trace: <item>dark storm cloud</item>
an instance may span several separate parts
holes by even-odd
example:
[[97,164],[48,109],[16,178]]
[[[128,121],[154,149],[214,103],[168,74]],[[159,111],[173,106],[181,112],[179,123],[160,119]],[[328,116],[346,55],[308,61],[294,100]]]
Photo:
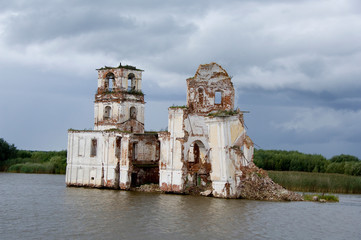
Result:
[[113,31],[117,30],[122,31],[126,31],[135,27],[134,20],[120,16],[115,11],[109,10],[108,14],[100,13],[95,10],[97,9],[85,9],[78,11],[74,11],[74,9],[51,9],[53,10],[39,8],[41,9],[34,9],[25,13],[21,13],[18,15],[11,16],[8,20],[8,24],[5,30],[7,34],[7,39],[9,43],[25,44],[40,43],[58,38],[71,38],[96,31]]
[[140,55],[155,54],[167,50],[182,41],[187,41],[183,36],[188,36],[195,28],[193,25],[182,22],[178,22],[175,18],[169,15],[161,16],[155,16],[149,19],[137,19],[137,11],[121,11],[117,8],[102,4],[100,8],[73,6],[64,5],[58,8],[47,6],[40,8],[34,8],[24,12],[10,16],[6,21],[5,36],[8,43],[25,45],[34,44],[41,44],[48,41],[64,40],[68,39],[72,46],[68,47],[84,51],[100,51],[110,53],[115,53],[129,57],[142,56]]
[[[143,74],[143,87],[147,103],[146,128],[155,130],[167,126],[167,106],[174,104],[183,105],[186,101],[186,79],[193,76],[199,64],[217,62],[228,71],[237,90],[237,106],[252,113],[245,116],[250,135],[256,143],[265,148],[286,148],[326,154],[336,154],[344,151],[361,156],[358,145],[360,133],[361,107],[361,67],[361,31],[361,4],[355,0],[287,1],[283,0],[235,1],[141,1],[32,1],[0,1],[0,39],[1,105],[1,112],[8,117],[1,119],[1,126],[16,124],[13,128],[1,127],[0,135],[25,148],[53,149],[57,146],[66,146],[66,134],[61,135],[68,127],[81,128],[91,128],[93,96],[96,88],[97,73],[94,69],[106,65],[131,64],[145,70]],[[51,142],[45,132],[52,132],[55,125],[60,129],[57,133],[64,137],[60,140]],[[33,145],[20,136],[24,133],[34,136],[39,147]],[[9,102],[12,94],[18,94],[19,98]],[[22,115],[32,115],[25,123]],[[50,114],[42,114],[41,105]]]

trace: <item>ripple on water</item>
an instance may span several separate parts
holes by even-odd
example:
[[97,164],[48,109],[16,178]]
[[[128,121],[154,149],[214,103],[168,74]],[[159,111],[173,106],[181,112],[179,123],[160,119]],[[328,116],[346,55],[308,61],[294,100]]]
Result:
[[361,195],[340,195],[340,203],[330,203],[322,204],[310,202],[271,202],[240,200],[231,200],[179,195],[143,193],[122,191],[76,188],[66,188],[64,182],[64,176],[58,175],[42,175],[12,174],[0,173],[0,204],[1,209],[0,228],[1,239],[157,239],[321,239],[326,236],[330,239],[359,239],[361,226],[359,218],[361,211]]

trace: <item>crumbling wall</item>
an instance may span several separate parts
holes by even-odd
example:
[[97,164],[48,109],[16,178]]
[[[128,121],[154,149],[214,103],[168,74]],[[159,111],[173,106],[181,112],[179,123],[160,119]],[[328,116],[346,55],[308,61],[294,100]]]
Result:
[[159,183],[159,170],[160,148],[160,143],[158,140],[158,134],[134,134],[131,139],[129,143],[129,147],[128,154],[129,152],[129,157],[131,176],[131,187],[137,187],[144,184]]
[[[226,110],[229,111],[234,109],[234,90],[231,78],[225,70],[219,65],[215,63],[200,65],[194,77],[187,79],[187,105],[190,113],[195,113],[205,115],[211,112],[222,110]],[[218,103],[216,98],[217,92],[221,95]]]
[[112,188],[128,189],[144,184],[159,182],[160,189],[165,192],[183,193],[193,191],[197,192],[207,190],[216,197],[231,198],[239,197],[242,189],[243,168],[251,164],[253,156],[253,141],[247,136],[242,113],[234,110],[234,88],[229,75],[221,66],[215,63],[200,65],[194,77],[187,79],[187,106],[169,108],[168,132],[160,132],[156,134],[144,134],[144,96],[141,90],[141,75],[142,71],[130,66],[120,66],[116,68],[107,67],[98,69],[98,88],[95,96],[94,113],[94,131],[69,131],[68,150],[69,150],[66,180],[67,185],[72,186],[107,187]]
[[[94,130],[105,130],[117,128],[123,131],[128,131],[136,133],[144,133],[144,96],[141,90],[141,85],[142,71],[135,69],[128,69],[121,66],[117,68],[109,68],[109,67],[98,69],[98,87],[96,95],[95,93],[94,116]],[[110,82],[112,82],[112,86],[110,88]],[[132,119],[136,121],[128,121]]]
[[211,160],[212,168],[211,177],[213,189],[213,195],[217,197],[230,198],[236,198],[238,194],[237,183],[237,176],[241,175],[240,171],[241,167],[249,165],[252,159],[247,152],[248,160],[244,154],[244,150],[253,151],[253,144],[248,136],[247,136],[243,125],[238,114],[232,116],[214,117],[209,117],[207,121],[209,132],[209,143],[211,150]]
[[168,128],[169,133],[164,133],[159,135],[161,146],[160,176],[160,187],[162,191],[169,192],[183,192],[185,179],[184,165],[183,146],[185,134],[183,130],[183,125],[184,117],[186,110],[185,108],[180,108],[172,107],[167,110],[169,111]]
[[[130,180],[128,179],[129,165],[127,158],[128,156],[126,147],[128,146],[129,134],[115,132],[93,131],[84,131],[70,130],[68,133],[68,155],[67,160],[66,183],[69,186],[74,186],[118,188],[124,188]],[[97,145],[93,145],[95,141]],[[117,141],[119,145],[117,149]]]
[[254,200],[283,201],[303,201],[303,197],[299,194],[288,190],[277,184],[269,177],[266,171],[257,167],[252,163],[247,166],[240,167],[241,174],[237,179],[236,183],[237,193],[236,197],[239,198],[250,199]]
[[[136,69],[128,69],[120,67],[116,68],[108,67],[98,69],[98,88],[97,92],[102,93],[112,91],[128,91],[129,87],[133,87],[132,90],[139,91],[143,88],[141,88],[142,74],[142,70]],[[114,83],[111,90],[109,88],[110,84],[108,79],[110,75],[114,77]],[[129,86],[130,81],[131,85]]]

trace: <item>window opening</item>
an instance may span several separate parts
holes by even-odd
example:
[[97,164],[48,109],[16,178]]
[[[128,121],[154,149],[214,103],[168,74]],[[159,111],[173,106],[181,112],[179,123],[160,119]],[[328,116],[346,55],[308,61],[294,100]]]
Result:
[[92,139],[91,142],[91,151],[90,155],[91,157],[95,157],[97,153],[97,139]]
[[120,158],[121,152],[121,137],[116,137],[116,143],[115,156],[118,158]]
[[106,76],[105,84],[105,88],[109,90],[110,92],[114,90],[113,89],[115,86],[115,78],[113,73],[108,73]]
[[135,88],[134,79],[135,81],[135,75],[132,73],[131,72],[128,76],[128,91],[134,90]]
[[198,101],[199,105],[201,105],[202,107],[203,103],[203,97],[204,99],[203,89],[199,88],[198,90],[199,94],[198,97]]
[[110,106],[106,106],[104,110],[104,119],[109,119],[111,115],[111,107]]
[[130,108],[130,119],[136,119],[136,114],[137,116],[136,112],[136,108],[134,106]]
[[197,164],[199,163],[200,157],[200,152],[199,147],[197,143],[194,143],[193,151],[194,157],[194,163]]
[[216,91],[215,94],[215,104],[222,104],[222,92],[220,91]]
[[133,146],[132,159],[134,162],[137,158],[137,143],[133,143]]

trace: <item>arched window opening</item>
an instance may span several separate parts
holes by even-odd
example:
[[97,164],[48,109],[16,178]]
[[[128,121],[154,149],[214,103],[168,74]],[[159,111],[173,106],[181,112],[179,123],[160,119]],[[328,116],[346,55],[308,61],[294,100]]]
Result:
[[122,138],[118,136],[117,138],[116,136],[116,143],[115,156],[120,159],[121,157],[121,140]]
[[135,75],[132,73],[131,72],[128,76],[128,91],[136,90],[135,89]]
[[194,159],[194,163],[197,164],[199,163],[200,159],[200,151],[199,147],[197,143],[194,143],[193,149]]
[[115,86],[115,78],[113,73],[109,73],[106,76],[105,84],[106,86],[104,87],[110,91],[113,91],[113,89]]
[[91,157],[95,157],[97,154],[97,138],[96,140],[95,138],[91,140],[91,150],[90,155]]
[[203,90],[204,89],[200,88],[198,90],[198,102],[201,107],[203,104],[204,95]]
[[134,106],[130,108],[130,119],[136,119],[136,114],[137,116],[136,109]]
[[104,119],[109,119],[111,115],[111,107],[110,106],[106,106],[104,110]]
[[137,142],[134,142],[132,146],[133,146],[132,156],[132,160],[135,161],[137,160],[138,150]]
[[214,103],[217,104],[222,104],[222,92],[220,91],[216,91],[215,94],[215,99]]
[[206,150],[203,143],[202,142],[197,140],[198,141],[192,142],[194,143],[190,145],[188,161],[194,165],[204,161],[205,160],[206,154]]

